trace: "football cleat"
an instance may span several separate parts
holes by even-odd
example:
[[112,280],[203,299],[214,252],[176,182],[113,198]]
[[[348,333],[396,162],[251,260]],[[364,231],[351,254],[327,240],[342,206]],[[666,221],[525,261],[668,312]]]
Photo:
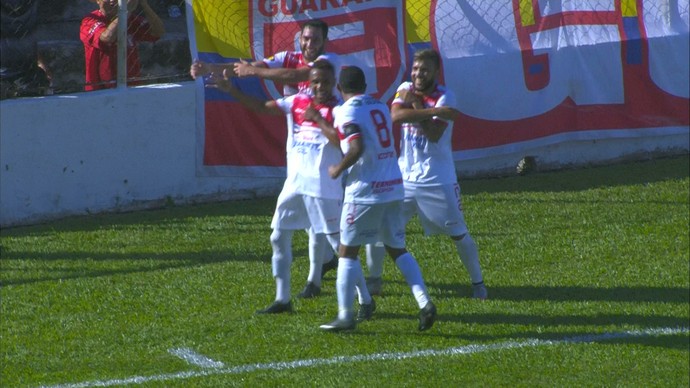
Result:
[[436,319],[437,313],[435,306],[430,300],[425,307],[420,310],[419,319],[419,325],[418,330],[423,331],[430,329],[433,325]]
[[321,292],[321,288],[313,283],[312,282],[308,282],[305,287],[297,296],[297,297],[306,299],[313,298],[319,296]]
[[372,297],[371,303],[367,304],[361,304],[358,312],[356,318],[356,322],[360,322],[371,319],[376,309],[376,305],[374,300]]
[[264,309],[256,311],[256,314],[275,314],[289,312],[293,311],[291,300],[286,303],[281,303],[275,300],[271,305]]
[[482,301],[487,299],[488,297],[488,292],[483,282],[480,282],[480,283],[472,285],[473,293],[472,298],[482,300]]
[[333,332],[351,330],[355,329],[356,323],[354,319],[343,319],[337,318],[337,319],[329,323],[324,324],[320,325],[320,329],[327,331],[331,331]]
[[334,269],[338,269],[338,256],[334,255],[332,259],[322,265],[322,272],[321,276],[323,280],[326,273]]

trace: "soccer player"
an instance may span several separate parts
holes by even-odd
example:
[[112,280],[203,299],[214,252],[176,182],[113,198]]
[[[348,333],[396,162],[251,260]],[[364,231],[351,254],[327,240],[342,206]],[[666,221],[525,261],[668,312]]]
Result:
[[[212,74],[211,80],[220,89],[226,92],[251,109],[259,113],[293,115],[292,142],[287,154],[287,178],[278,199],[271,226],[273,230],[270,238],[273,251],[272,260],[273,275],[276,281],[276,297],[274,302],[266,308],[256,312],[263,314],[283,313],[292,311],[290,288],[290,269],[292,262],[292,237],[295,230],[310,228],[317,234],[324,234],[333,250],[338,251],[339,222],[342,206],[343,189],[341,181],[329,178],[328,167],[341,161],[342,154],[336,143],[330,140],[313,121],[304,114],[308,107],[318,111],[332,122],[333,108],[340,102],[333,94],[335,79],[335,71],[333,65],[324,60],[316,60],[309,71],[309,80],[310,94],[300,93],[276,100],[262,101],[245,94],[238,89],[227,79]],[[356,281],[363,286],[358,289],[362,303],[372,303],[363,276]]]
[[321,329],[329,331],[351,330],[355,328],[357,322],[370,318],[375,309],[375,302],[361,304],[356,317],[353,308],[356,283],[363,277],[358,255],[361,245],[381,241],[408,283],[420,309],[418,330],[426,330],[432,327],[436,317],[436,309],[429,296],[416,260],[405,248],[405,224],[400,214],[404,192],[400,170],[397,165],[390,114],[387,105],[365,94],[366,84],[364,73],[360,68],[353,66],[342,69],[338,87],[345,102],[334,110],[334,123],[331,127],[324,118],[316,121],[325,133],[337,132],[344,155],[342,159],[327,168],[330,175],[335,181],[347,170],[345,193],[340,226],[339,262],[337,276],[338,315],[334,321],[321,325]]
[[[243,61],[227,64],[208,64],[201,61],[196,61],[191,65],[190,74],[194,79],[214,73],[222,74],[226,76],[249,77],[255,76],[260,78],[279,82],[284,84],[283,91],[284,96],[289,96],[298,93],[311,93],[309,86],[309,75],[312,63],[317,60],[326,60],[333,64],[337,77],[341,68],[340,59],[337,54],[325,52],[325,46],[328,40],[328,25],[320,19],[307,20],[302,26],[299,41],[300,51],[283,51],[263,60],[251,62]],[[326,272],[337,267],[337,261],[334,257],[333,252],[329,252],[329,243],[325,235],[316,233],[309,227],[309,252],[310,268],[306,285],[298,297],[311,298],[319,295],[321,291],[321,279]],[[289,148],[292,143],[291,138],[292,132],[288,131],[287,147],[289,153]],[[287,127],[292,128],[292,115],[287,115]]]
[[399,165],[402,172],[405,191],[403,213],[407,222],[417,213],[427,235],[446,234],[452,239],[461,260],[469,273],[472,283],[473,297],[484,300],[489,296],[484,283],[478,255],[478,249],[468,230],[464,217],[461,202],[461,192],[455,168],[451,144],[453,121],[460,112],[455,109],[456,101],[454,93],[438,83],[441,60],[437,51],[430,49],[417,51],[414,55],[411,72],[411,81],[402,83],[399,87],[391,107],[391,115],[394,122],[402,124],[402,129]]

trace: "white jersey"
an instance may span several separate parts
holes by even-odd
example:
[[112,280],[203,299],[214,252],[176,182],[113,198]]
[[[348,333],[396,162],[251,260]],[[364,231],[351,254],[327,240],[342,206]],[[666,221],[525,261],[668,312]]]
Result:
[[328,173],[328,166],[341,162],[342,155],[338,147],[330,143],[317,124],[304,118],[304,112],[310,105],[318,110],[327,121],[332,122],[333,118],[333,109],[339,101],[334,97],[324,104],[316,104],[311,96],[302,93],[276,100],[278,107],[293,118],[293,124],[289,138],[290,143],[287,153],[287,176],[283,191],[306,195],[318,198],[342,200],[343,193],[341,181],[331,179]]
[[[268,58],[266,58],[262,61],[270,68],[284,68],[297,69],[305,67],[310,67],[314,62],[306,62],[301,52],[287,51],[282,51]],[[287,96],[299,93],[312,94],[309,85],[309,81],[302,81],[297,84],[289,85],[284,85],[283,90],[283,95]],[[336,83],[339,77],[342,66],[340,58],[337,54],[331,53],[323,53],[315,60],[326,60],[334,67]],[[338,90],[334,87],[334,95],[338,94]]]
[[[420,185],[438,185],[449,184],[457,182],[457,178],[452,151],[452,139],[453,121],[445,121],[449,124],[437,143],[430,142],[427,137],[420,133],[420,123],[403,123],[401,127],[401,136],[399,165],[405,184]],[[434,91],[429,95],[424,97],[423,103],[425,108],[446,106],[456,108],[456,101],[454,93],[441,85],[437,85]],[[412,82],[404,82],[399,86],[398,91],[412,90]],[[397,94],[392,104],[402,104],[403,100]]]
[[[341,141],[341,148],[345,154],[349,148],[349,142],[356,138],[361,138],[364,149],[363,153],[359,160],[348,169],[344,202],[358,204],[374,204],[394,201],[403,199],[404,193],[401,174],[396,161],[397,157],[393,142],[392,123],[388,106],[368,95],[359,95],[351,98],[334,111],[334,126],[338,131]],[[356,124],[361,132],[349,133],[345,132],[348,124]]]

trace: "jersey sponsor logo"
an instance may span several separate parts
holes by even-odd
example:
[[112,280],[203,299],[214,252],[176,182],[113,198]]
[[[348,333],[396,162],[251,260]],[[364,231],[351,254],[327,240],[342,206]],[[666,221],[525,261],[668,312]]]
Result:
[[410,133],[406,131],[404,135],[404,141],[408,143],[413,147],[419,149],[424,149],[428,143],[428,139],[424,136]]
[[396,153],[393,151],[388,151],[390,152],[379,153],[378,155],[378,159],[381,160],[391,158],[396,158]]

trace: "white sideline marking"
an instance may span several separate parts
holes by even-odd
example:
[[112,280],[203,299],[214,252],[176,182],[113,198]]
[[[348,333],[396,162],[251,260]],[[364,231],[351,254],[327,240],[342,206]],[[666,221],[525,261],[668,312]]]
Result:
[[[279,371],[289,369],[368,361],[397,360],[424,357],[447,356],[469,354],[495,350],[577,343],[590,343],[615,339],[682,334],[688,334],[690,330],[686,327],[678,328],[658,328],[572,337],[566,337],[559,340],[551,340],[529,339],[521,341],[509,341],[485,345],[475,344],[438,350],[431,349],[411,352],[379,353],[348,356],[339,356],[331,358],[298,360],[289,362],[278,362],[250,364],[232,367],[211,367],[200,365],[206,369],[148,376],[138,376],[120,379],[91,381],[42,387],[55,388],[72,388],[103,387],[119,385],[140,384],[155,381],[166,381],[214,375],[225,375],[245,373],[263,370]],[[201,356],[205,360],[202,364],[215,363],[223,364]],[[185,349],[191,354],[198,355],[193,351]],[[176,348],[169,351],[176,355]]]
[[213,360],[207,357],[202,355],[195,352],[191,349],[187,348],[176,348],[174,349],[169,349],[168,352],[186,361],[191,364],[204,368],[222,368],[225,366],[222,362]]

